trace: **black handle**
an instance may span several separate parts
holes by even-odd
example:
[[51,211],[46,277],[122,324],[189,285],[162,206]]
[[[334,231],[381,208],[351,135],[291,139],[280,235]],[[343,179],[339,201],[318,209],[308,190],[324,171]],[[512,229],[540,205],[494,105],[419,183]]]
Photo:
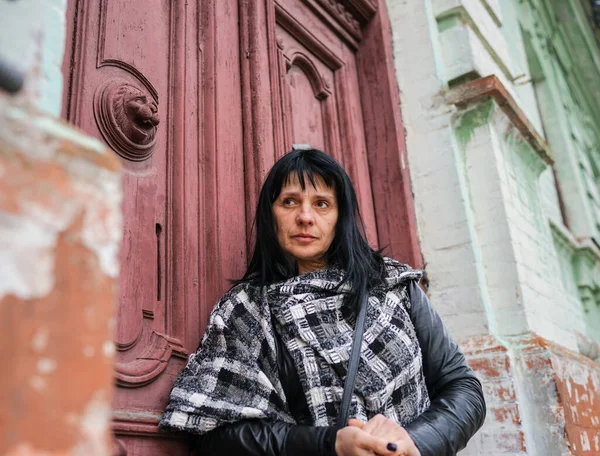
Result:
[[16,93],[22,89],[24,82],[24,76],[21,72],[10,65],[1,59],[0,60],[0,89],[4,90],[10,93]]

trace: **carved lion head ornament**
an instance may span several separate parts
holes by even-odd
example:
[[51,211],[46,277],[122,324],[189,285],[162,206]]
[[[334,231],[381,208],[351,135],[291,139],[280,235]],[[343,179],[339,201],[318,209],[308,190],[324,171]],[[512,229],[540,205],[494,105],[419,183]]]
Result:
[[155,138],[158,124],[159,124],[158,109],[157,103],[133,85],[127,84],[118,87],[114,96],[113,103],[113,110],[116,122],[120,126],[123,133],[132,141],[137,144],[149,144]]
[[112,79],[108,81],[97,89],[95,96],[95,115],[98,126],[105,140],[117,153],[128,160],[139,161],[146,159],[152,154],[156,142],[157,128],[160,122],[157,101],[141,89],[130,82]]

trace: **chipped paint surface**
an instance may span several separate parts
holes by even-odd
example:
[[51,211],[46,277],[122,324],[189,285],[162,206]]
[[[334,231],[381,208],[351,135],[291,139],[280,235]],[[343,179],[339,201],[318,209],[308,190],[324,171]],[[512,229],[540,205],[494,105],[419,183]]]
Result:
[[514,357],[510,350],[502,343],[493,337],[474,337],[464,340],[460,343],[469,363],[482,383],[487,406],[487,416],[483,429],[475,435],[469,444],[466,454],[479,455],[489,455],[503,453],[514,455],[527,455],[527,448],[525,440],[525,434],[521,421],[521,407],[518,395],[518,385],[514,377]]
[[43,358],[38,361],[37,365],[38,371],[42,374],[49,374],[55,371],[57,367],[57,362],[53,359],[45,358]]
[[73,449],[72,456],[89,456],[90,454],[101,455],[109,455],[109,444],[106,438],[110,433],[110,422],[112,415],[111,403],[107,401],[106,394],[101,391],[96,393],[92,400],[86,406],[81,416],[77,417],[75,422],[79,429],[80,440]]
[[102,346],[102,351],[105,357],[110,357],[114,356],[115,350],[115,344],[111,341],[105,341],[103,345]]
[[0,298],[9,294],[13,294],[23,299],[41,298],[51,290],[54,284],[52,272],[54,268],[52,250],[57,238],[56,233],[49,230],[44,226],[33,222],[25,217],[0,212],[0,256],[2,260],[0,264]]
[[0,311],[4,328],[0,335],[0,358],[9,376],[0,376],[0,421],[4,430],[0,435],[0,454],[14,456],[56,456],[60,455],[103,456],[109,454],[114,348],[112,338],[119,246],[121,234],[121,179],[118,159],[98,147],[99,143],[55,120],[22,110],[3,110],[5,101],[0,95],[0,167],[3,177],[0,181],[0,255],[3,259],[0,268]]
[[555,371],[555,377],[557,388],[564,410],[566,434],[571,443],[573,455],[577,456],[581,455],[600,454],[600,365],[582,356],[573,354],[557,349],[553,354],[552,361]]
[[116,279],[119,272],[119,243],[122,235],[121,230],[121,214],[109,211],[107,207],[120,207],[120,180],[106,179],[104,175],[109,173],[100,173],[96,178],[99,191],[96,195],[98,202],[85,213],[82,231],[82,239],[84,243],[90,250],[94,251],[99,260],[102,272]]
[[41,353],[47,348],[48,344],[48,339],[49,333],[47,328],[39,328],[32,338],[32,344],[31,342],[32,349],[36,352]]
[[482,383],[488,408],[486,421],[481,431],[476,434],[462,454],[483,455],[505,454],[518,455],[569,456],[600,455],[600,365],[583,356],[529,332],[524,335],[505,338],[501,341],[491,336],[465,339],[460,344],[466,355],[469,363]]

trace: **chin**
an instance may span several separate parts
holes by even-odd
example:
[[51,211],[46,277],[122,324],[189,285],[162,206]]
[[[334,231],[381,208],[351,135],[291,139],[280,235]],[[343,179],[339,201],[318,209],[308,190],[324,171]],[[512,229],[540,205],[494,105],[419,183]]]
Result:
[[313,259],[318,256],[318,252],[311,252],[304,250],[297,249],[293,249],[287,252],[292,257],[297,260],[304,261],[308,261]]
[[293,258],[297,260],[298,261],[313,261],[315,258],[316,257],[312,255],[300,254],[292,252],[291,254]]

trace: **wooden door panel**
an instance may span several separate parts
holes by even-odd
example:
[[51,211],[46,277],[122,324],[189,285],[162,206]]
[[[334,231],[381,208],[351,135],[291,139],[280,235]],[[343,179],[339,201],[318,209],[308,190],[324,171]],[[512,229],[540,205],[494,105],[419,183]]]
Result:
[[[344,160],[338,146],[339,130],[336,101],[331,90],[331,81],[334,76],[334,72],[327,68],[305,49],[299,49],[289,48],[289,56],[284,52],[285,66],[286,70],[284,79],[282,81],[285,105],[284,109],[290,126],[284,126],[285,130],[289,132],[291,143],[301,143],[310,144],[317,148],[329,151],[338,159]],[[281,40],[282,44],[288,41]]]
[[[182,221],[166,217],[176,209],[177,201],[166,196],[179,186],[173,174],[181,158],[168,139],[169,131],[173,129],[169,108],[176,98],[169,79],[176,69],[170,67],[176,47],[172,45],[178,24],[174,23],[176,3],[165,0],[155,1],[155,8],[150,11],[136,3],[104,0],[80,0],[78,4],[82,26],[78,31],[80,39],[75,51],[79,59],[73,71],[69,119],[85,130],[106,141],[123,159],[123,197],[124,231],[120,256],[119,300],[116,336],[117,358],[117,383],[129,387],[139,387],[149,384],[164,371],[172,355],[185,359],[186,353],[181,341],[183,334],[171,331],[175,325],[168,323],[165,307],[171,284],[166,273],[167,258],[172,255],[173,231]],[[142,114],[143,110],[154,111],[156,125],[151,125]],[[144,132],[149,126],[153,130],[144,137]]]
[[173,2],[166,0],[154,0],[150,3],[150,7],[141,7],[137,1],[123,2],[118,2],[107,0],[100,0],[100,21],[98,33],[98,66],[112,63],[129,65],[155,82],[159,80],[168,74],[169,61],[167,55],[159,56],[160,51],[168,50],[168,44],[170,40],[170,27],[172,26]]
[[200,300],[200,244],[201,220],[199,216],[201,168],[211,172],[211,166],[201,167],[200,156],[202,141],[200,115],[203,92],[198,89],[201,75],[197,10],[194,4],[164,0],[139,1],[111,0],[73,0],[70,5],[73,16],[71,67],[68,75],[66,117],[85,131],[101,139],[122,158],[123,180],[123,236],[120,254],[119,290],[115,336],[116,355],[114,408],[115,452],[119,454],[181,454],[176,439],[161,440],[157,428],[158,419],[166,403],[172,383],[185,364],[188,354],[196,348],[201,335],[200,315],[208,312],[208,305]]
[[[118,2],[102,0],[98,2],[88,2],[86,6],[92,10],[99,8],[98,41],[96,52],[96,71],[81,71],[85,88],[97,87],[93,95],[95,104],[102,103],[100,87],[112,81],[119,85],[123,80],[151,95],[158,108],[159,123],[156,141],[152,155],[136,161],[117,145],[113,145],[124,158],[123,199],[124,229],[120,259],[123,266],[120,276],[120,293],[115,341],[120,355],[117,369],[119,382],[130,385],[148,383],[157,375],[164,363],[138,361],[141,346],[145,357],[162,359],[166,354],[167,346],[161,338],[152,334],[155,328],[159,334],[166,333],[162,319],[155,320],[157,310],[164,315],[157,307],[164,303],[165,237],[165,224],[167,180],[167,144],[165,132],[169,127],[169,122],[164,119],[170,96],[168,88],[168,58],[156,56],[156,49],[169,49],[172,6],[170,1],[155,2],[153,9],[141,8],[137,2]],[[91,91],[84,90],[73,95],[84,102],[74,115],[82,127],[90,132],[98,123],[85,108],[86,98],[92,96]],[[108,136],[111,124],[99,132],[101,137]],[[87,51],[93,56],[93,46],[88,46]]]
[[[354,102],[340,102],[340,118],[345,120],[345,124],[351,126],[358,126],[362,128],[352,127],[345,129],[341,135],[340,146],[346,153],[344,164],[346,170],[354,183],[360,204],[361,212],[365,222],[368,239],[374,248],[380,247],[377,231],[377,224],[373,199],[373,194],[365,134],[365,125],[362,110],[362,98],[360,103]],[[339,71],[339,75],[335,81],[335,89],[337,93],[344,93],[350,89],[355,90],[359,89],[358,72],[354,51],[345,46],[343,53],[345,64],[344,68]],[[350,97],[344,96],[342,100],[348,101]],[[358,91],[354,96],[359,95]]]
[[[329,126],[326,120],[327,116],[321,98],[329,95],[322,90],[320,78],[314,71],[309,64],[305,65],[306,70],[295,61],[286,72],[286,85],[291,107],[288,112],[291,123],[292,139],[299,139],[320,149],[330,149],[329,145],[327,127]],[[311,83],[311,79],[316,82]]]

